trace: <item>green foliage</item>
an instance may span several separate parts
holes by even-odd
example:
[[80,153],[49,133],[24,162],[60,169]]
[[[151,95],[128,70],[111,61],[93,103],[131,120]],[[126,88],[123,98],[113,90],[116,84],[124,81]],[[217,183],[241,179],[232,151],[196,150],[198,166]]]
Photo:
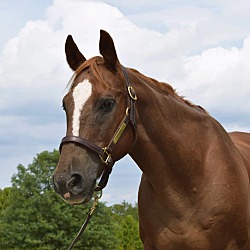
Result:
[[118,233],[120,237],[121,241],[120,248],[122,250],[138,250],[142,249],[142,245],[138,234],[138,221],[135,220],[132,216],[133,215],[126,215],[123,219],[121,223],[121,227],[119,232]]
[[138,218],[137,204],[133,206],[125,201],[123,201],[122,204],[116,204],[111,207],[111,210],[113,214],[113,218],[116,223],[117,230],[116,232],[118,240],[119,238],[119,243],[117,249],[120,250],[138,250],[142,249],[142,244],[139,237]]
[[6,188],[3,190],[0,189],[0,212],[4,210],[6,207],[7,205],[8,207],[8,197],[11,191],[11,188]]
[[[55,150],[52,152],[45,151],[37,155],[28,167],[19,164],[17,168],[18,172],[12,177],[12,187],[0,191],[0,249],[37,249],[41,250],[46,249],[67,249],[79,230],[92,204],[73,206],[65,203],[55,193],[52,186],[51,179],[52,174],[57,164],[59,157],[59,152]],[[143,249],[139,239],[137,207],[126,202],[108,207],[100,201],[92,219],[80,241],[76,244],[74,249],[98,250],[107,249],[132,250]]]
[[120,204],[116,204],[111,207],[111,210],[114,215],[116,221],[118,221],[122,220],[123,216],[130,215],[137,221],[138,221],[138,213],[137,204],[134,206],[131,204],[125,201],[124,201]]

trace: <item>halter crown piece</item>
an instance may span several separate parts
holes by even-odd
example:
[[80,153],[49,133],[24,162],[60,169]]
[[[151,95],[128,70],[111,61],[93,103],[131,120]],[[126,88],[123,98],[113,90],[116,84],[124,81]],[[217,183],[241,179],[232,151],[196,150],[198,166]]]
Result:
[[90,150],[99,156],[101,161],[105,164],[106,168],[104,170],[100,181],[96,187],[94,191],[99,191],[103,189],[107,185],[109,177],[112,171],[113,166],[115,162],[112,158],[112,152],[128,124],[130,123],[133,129],[134,135],[134,144],[136,140],[136,131],[135,108],[135,104],[137,97],[134,88],[130,85],[128,76],[126,68],[122,66],[123,73],[125,78],[128,94],[128,98],[126,111],[124,116],[113,136],[111,140],[107,146],[102,148],[96,145],[90,141],[85,139],[78,136],[65,136],[62,140],[59,149],[61,153],[63,145],[69,143],[74,143],[82,146]]

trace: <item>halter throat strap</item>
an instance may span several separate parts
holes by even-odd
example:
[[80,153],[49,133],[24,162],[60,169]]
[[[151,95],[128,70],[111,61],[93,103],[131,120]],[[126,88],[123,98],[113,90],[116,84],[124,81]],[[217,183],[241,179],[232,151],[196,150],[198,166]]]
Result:
[[103,189],[107,185],[109,177],[112,171],[113,166],[115,162],[112,157],[112,152],[128,124],[132,125],[134,136],[134,144],[136,141],[136,129],[135,108],[135,104],[137,97],[135,91],[129,82],[129,79],[126,68],[122,65],[122,70],[124,75],[128,94],[128,98],[126,111],[124,116],[113,136],[111,140],[107,146],[103,148],[95,144],[90,141],[85,139],[78,136],[65,136],[61,141],[59,149],[61,154],[63,145],[69,143],[74,143],[83,147],[98,155],[101,161],[105,166],[102,176],[100,181],[94,191],[99,191]]

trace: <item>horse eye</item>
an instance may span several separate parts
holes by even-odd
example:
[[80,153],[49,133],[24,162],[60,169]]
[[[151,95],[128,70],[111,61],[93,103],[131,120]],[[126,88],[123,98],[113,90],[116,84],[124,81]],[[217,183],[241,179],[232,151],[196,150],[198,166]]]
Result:
[[113,108],[115,103],[115,101],[111,99],[108,99],[104,101],[101,106],[101,110],[106,112],[110,112]]

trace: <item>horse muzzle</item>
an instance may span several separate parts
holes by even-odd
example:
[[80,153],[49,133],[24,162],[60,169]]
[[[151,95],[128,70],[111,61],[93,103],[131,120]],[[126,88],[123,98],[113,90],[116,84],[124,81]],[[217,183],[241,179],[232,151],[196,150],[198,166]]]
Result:
[[71,174],[67,173],[54,173],[53,178],[54,190],[55,188],[56,193],[60,195],[65,201],[66,202],[72,204],[78,204],[88,202],[91,198],[94,191],[95,185],[95,181],[90,189],[87,187],[86,182],[83,176],[79,173],[75,173]]

